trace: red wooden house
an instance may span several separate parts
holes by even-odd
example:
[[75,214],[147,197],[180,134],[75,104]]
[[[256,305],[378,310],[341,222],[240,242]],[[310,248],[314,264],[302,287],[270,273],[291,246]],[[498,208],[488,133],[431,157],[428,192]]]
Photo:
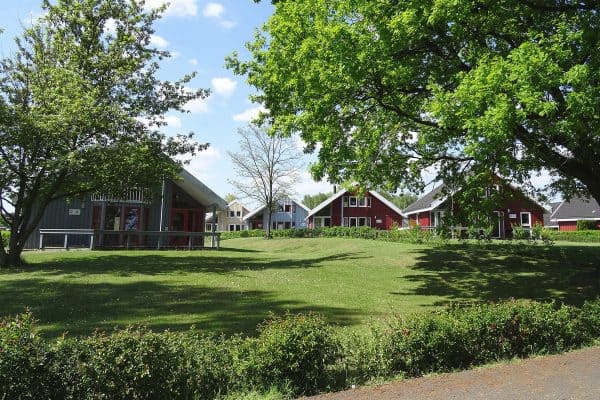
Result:
[[[488,189],[502,191],[502,203],[491,213],[495,214],[490,216],[490,221],[494,221],[492,237],[497,238],[503,238],[512,236],[512,225],[519,225],[528,230],[536,224],[543,224],[544,207],[526,195],[516,187],[506,183],[499,183]],[[418,225],[425,229],[434,229],[443,225],[444,218],[452,214],[457,214],[460,210],[460,205],[453,195],[444,192],[444,184],[429,192],[407,207],[404,212],[408,219],[408,225],[413,226]],[[468,222],[462,221],[466,227]],[[481,191],[485,196],[486,191]]]
[[339,226],[351,227],[358,226],[368,226],[378,229],[387,230],[391,229],[393,225],[402,226],[404,215],[400,209],[380,194],[375,191],[368,191],[363,194],[355,194],[347,190],[335,194],[311,210],[307,217],[309,228]]
[[577,230],[577,220],[584,220],[595,221],[597,229],[600,229],[600,206],[595,199],[574,198],[569,201],[562,201],[554,207],[549,219],[554,226],[558,226],[559,231],[573,231]]

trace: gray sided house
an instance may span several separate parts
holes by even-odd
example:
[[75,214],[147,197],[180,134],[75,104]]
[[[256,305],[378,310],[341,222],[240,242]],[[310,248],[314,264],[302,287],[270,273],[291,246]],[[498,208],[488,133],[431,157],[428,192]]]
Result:
[[[310,210],[306,206],[299,202],[291,199],[288,199],[279,201],[272,215],[271,230],[288,229],[295,229],[306,228],[307,224],[305,220]],[[264,205],[247,214],[244,219],[247,229],[265,229],[268,223],[268,214]]]
[[124,198],[119,199],[99,194],[89,195],[82,199],[60,199],[53,202],[48,206],[37,228],[27,241],[26,248],[81,246],[99,248],[144,247],[205,247],[205,212],[225,209],[227,205],[225,201],[187,171],[182,169],[177,180],[167,180],[157,184],[154,197],[146,198],[142,190],[130,190]]

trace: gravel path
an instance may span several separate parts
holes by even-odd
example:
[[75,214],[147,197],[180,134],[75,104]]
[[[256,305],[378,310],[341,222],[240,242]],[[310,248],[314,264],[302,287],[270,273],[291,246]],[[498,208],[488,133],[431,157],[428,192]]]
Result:
[[551,400],[600,400],[600,346],[563,354],[529,359],[513,363],[459,372],[419,378],[378,386],[360,388],[337,393],[333,393],[309,398],[315,400],[364,400],[368,399],[387,400],[415,400],[419,399],[436,400],[458,399],[463,400],[485,399],[490,400],[515,400],[520,399]]

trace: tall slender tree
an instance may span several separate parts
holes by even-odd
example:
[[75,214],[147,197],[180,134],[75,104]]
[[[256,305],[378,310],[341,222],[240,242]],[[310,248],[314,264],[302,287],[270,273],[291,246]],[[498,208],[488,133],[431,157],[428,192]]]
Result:
[[10,240],[5,244],[0,238],[0,266],[18,265],[26,240],[38,224],[47,206],[58,198],[77,197],[96,191],[117,194],[132,187],[149,187],[161,178],[174,176],[180,167],[171,156],[204,148],[190,140],[191,134],[168,138],[157,131],[164,123],[163,115],[170,110],[180,110],[190,100],[209,95],[205,89],[191,92],[183,86],[193,78],[191,74],[175,82],[162,81],[156,77],[160,60],[169,57],[169,53],[153,48],[150,44],[153,23],[165,8],[145,12],[143,2],[124,0],[43,0],[42,7],[45,14],[17,40],[17,50],[14,56],[0,61],[0,222],[10,228]]
[[298,151],[295,141],[291,138],[282,136],[277,132],[272,132],[269,126],[258,127],[254,125],[249,125],[245,128],[240,128],[238,132],[240,136],[240,152],[228,152],[234,166],[238,179],[229,181],[243,197],[253,200],[264,206],[268,216],[265,231],[265,237],[270,239],[272,215],[279,201],[289,197],[294,194],[293,186],[298,182],[302,165],[302,153]]

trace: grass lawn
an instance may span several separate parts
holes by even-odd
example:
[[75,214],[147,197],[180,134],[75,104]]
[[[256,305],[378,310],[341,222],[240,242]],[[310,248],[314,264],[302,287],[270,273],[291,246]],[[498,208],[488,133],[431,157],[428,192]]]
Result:
[[45,337],[55,337],[66,331],[71,335],[88,334],[98,327],[109,331],[114,325],[143,324],[155,329],[183,330],[193,326],[215,332],[253,334],[257,324],[273,313],[315,311],[323,314],[333,323],[359,330],[370,319],[434,308],[454,302],[498,300],[511,297],[543,300],[556,299],[573,305],[598,296],[600,283],[600,245],[558,244],[552,247],[494,244],[482,247],[453,244],[442,247],[339,238],[266,240],[255,238],[225,240],[221,251],[53,251],[24,253],[28,266],[20,270],[0,270],[0,315],[15,314],[29,307],[34,313]]

